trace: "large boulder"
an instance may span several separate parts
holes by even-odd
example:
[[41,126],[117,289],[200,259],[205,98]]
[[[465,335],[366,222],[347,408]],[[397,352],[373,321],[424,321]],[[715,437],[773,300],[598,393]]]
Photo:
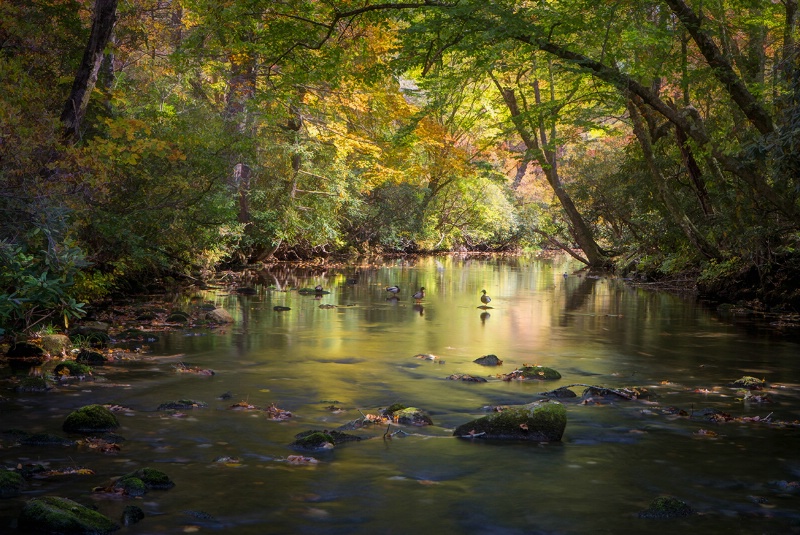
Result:
[[539,401],[527,405],[507,408],[499,412],[468,422],[457,427],[453,434],[458,437],[465,438],[499,439],[506,440],[522,440],[538,442],[551,442],[560,441],[566,426],[566,410],[563,404],[552,401]]
[[68,336],[60,334],[41,335],[41,344],[43,349],[52,356],[64,355],[71,346],[71,342]]
[[119,427],[119,422],[112,412],[107,408],[101,405],[88,405],[74,411],[68,415],[61,428],[66,432],[71,433],[89,433],[106,432]]
[[210,311],[206,315],[206,319],[214,323],[233,323],[233,318],[231,314],[223,308],[216,308]]
[[104,535],[119,529],[118,525],[100,513],[69,499],[51,496],[44,496],[29,500],[24,506],[18,520],[18,528],[23,532],[45,533],[73,535]]

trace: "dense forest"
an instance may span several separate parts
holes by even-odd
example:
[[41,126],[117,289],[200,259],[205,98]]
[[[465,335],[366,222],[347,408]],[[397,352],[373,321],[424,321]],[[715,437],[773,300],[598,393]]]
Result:
[[9,331],[80,316],[84,305],[116,291],[133,291],[160,277],[199,276],[221,266],[328,256],[446,251],[521,251],[546,247],[563,248],[587,266],[650,279],[687,273],[709,292],[799,307],[800,237],[800,67],[797,0],[499,0],[384,0],[3,0],[0,11],[0,323]]

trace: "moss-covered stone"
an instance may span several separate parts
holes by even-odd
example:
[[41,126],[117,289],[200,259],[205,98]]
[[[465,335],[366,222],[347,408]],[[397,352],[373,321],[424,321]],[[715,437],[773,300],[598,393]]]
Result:
[[19,439],[19,444],[27,446],[71,446],[76,443],[73,441],[57,435],[46,433],[37,433],[35,434],[28,435]]
[[144,519],[145,516],[143,511],[140,507],[132,505],[128,505],[124,509],[122,514],[121,521],[124,526],[129,526],[135,524]]
[[61,355],[71,346],[71,343],[68,336],[60,334],[41,335],[41,344],[43,349],[52,356]]
[[305,450],[314,450],[333,449],[334,445],[334,439],[329,433],[320,431],[313,431],[311,432],[303,433],[296,435],[296,440],[291,445],[292,447]]
[[5,470],[0,470],[0,498],[9,498],[18,496],[24,483],[23,477],[18,473]]
[[520,369],[523,379],[548,380],[557,380],[562,378],[561,374],[557,371],[551,368],[543,366],[525,366]]
[[102,514],[69,499],[51,496],[45,496],[29,500],[24,506],[18,520],[18,527],[22,532],[55,533],[69,535],[104,535],[119,529],[118,525]]
[[577,394],[568,387],[561,387],[556,389],[545,392],[538,394],[545,397],[561,399],[576,398]]
[[694,514],[694,510],[687,504],[681,500],[672,496],[659,496],[650,503],[649,507],[638,514],[639,518],[662,519],[686,517]]
[[105,432],[119,427],[119,422],[113,413],[108,409],[101,405],[88,405],[77,410],[68,415],[61,428],[66,432],[73,433],[86,433]]
[[739,388],[743,388],[751,390],[756,390],[761,389],[765,386],[765,381],[751,376],[744,376],[732,383],[732,386]]
[[26,376],[21,379],[19,383],[14,389],[18,392],[44,392],[50,390],[52,387],[46,378],[41,376]]
[[566,426],[566,408],[558,402],[536,402],[525,406],[511,407],[501,411],[469,422],[457,427],[454,432],[454,436],[465,438],[506,439],[546,442],[560,441]]
[[391,417],[394,412],[403,410],[407,408],[407,406],[403,404],[399,403],[394,403],[382,411],[385,416]]
[[392,412],[391,416],[394,421],[400,424],[407,425],[422,426],[433,425],[432,419],[425,412],[418,408],[414,407],[409,407]]
[[58,377],[78,377],[91,375],[91,367],[88,365],[69,360],[58,364],[54,369],[53,373]]
[[172,311],[166,319],[167,322],[172,323],[188,323],[190,319],[190,315],[188,313],[181,311]]
[[163,403],[158,406],[157,410],[161,411],[164,410],[188,410],[198,408],[205,408],[208,406],[207,403],[200,401],[188,399],[183,399],[179,400],[173,401]]
[[145,467],[124,475],[115,481],[112,487],[114,491],[123,493],[130,496],[142,496],[152,489],[161,490],[168,490],[176,485],[165,473],[155,469]]

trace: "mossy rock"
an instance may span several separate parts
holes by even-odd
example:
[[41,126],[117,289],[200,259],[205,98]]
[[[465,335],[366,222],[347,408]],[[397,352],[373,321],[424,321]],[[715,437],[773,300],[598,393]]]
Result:
[[0,499],[5,498],[9,498],[18,496],[24,483],[24,479],[19,473],[0,469]]
[[45,392],[53,388],[52,387],[48,380],[44,377],[38,376],[26,376],[21,379],[19,384],[15,387],[15,391],[20,392]]
[[151,321],[156,320],[157,316],[154,312],[150,311],[146,311],[139,314],[136,318],[137,321]]
[[163,471],[145,467],[120,477],[113,485],[114,489],[120,491],[129,496],[142,496],[152,489],[161,490],[167,490],[172,488],[176,485]]
[[539,393],[539,395],[550,398],[563,399],[576,398],[577,394],[568,387],[561,387],[550,391]]
[[562,378],[561,374],[557,371],[551,368],[543,366],[523,366],[520,370],[522,373],[522,378],[527,379],[543,380],[547,381],[552,380],[557,380]]
[[661,496],[656,498],[650,503],[649,507],[638,514],[639,518],[656,519],[664,519],[686,517],[692,515],[695,511],[687,504],[681,500],[672,496]]
[[91,375],[91,368],[90,366],[73,361],[64,361],[56,366],[53,372],[56,376],[61,377],[67,376],[76,377]]
[[158,406],[157,410],[161,411],[164,410],[188,410],[198,408],[205,408],[208,406],[207,403],[200,401],[188,399],[183,399],[179,400],[173,401],[163,403]]
[[43,349],[50,355],[62,355],[71,345],[69,337],[63,334],[52,334],[50,335],[45,335],[41,336],[41,344]]
[[18,528],[23,532],[28,532],[73,535],[104,535],[117,530],[121,527],[100,513],[69,499],[51,496],[44,496],[29,500],[24,506],[18,520]]
[[312,451],[316,451],[329,449],[333,449],[335,445],[333,437],[328,432],[318,431],[310,431],[296,435],[296,440],[290,444],[291,447],[303,450]]
[[81,364],[85,364],[91,366],[96,366],[105,364],[108,360],[106,356],[99,352],[89,349],[81,349],[76,357],[76,362]]
[[560,441],[566,426],[566,408],[558,402],[536,402],[527,405],[508,408],[496,413],[468,422],[457,427],[454,432],[454,436],[465,438],[473,438],[511,440],[522,440],[540,442],[553,442]]
[[485,366],[497,366],[502,365],[503,361],[493,354],[489,354],[474,360],[473,362],[480,365]]
[[19,444],[27,446],[71,446],[75,445],[75,442],[61,436],[47,433],[35,433],[24,437],[19,440]]
[[744,376],[739,379],[733,382],[731,386],[738,388],[744,388],[750,390],[757,390],[762,389],[765,385],[765,381],[751,376]]
[[105,432],[119,427],[119,422],[113,413],[108,409],[101,405],[88,405],[77,410],[68,415],[62,426],[63,431],[70,433],[86,433]]
[[298,290],[298,293],[302,295],[326,295],[330,294],[330,291],[322,290],[317,290],[314,288],[302,288]]
[[144,331],[140,329],[131,328],[122,331],[116,334],[114,338],[119,341],[129,341],[144,340],[153,337],[153,335]]
[[128,505],[124,509],[122,514],[121,521],[124,526],[129,526],[135,524],[144,519],[145,516],[143,511],[140,507],[132,505]]
[[351,435],[338,431],[328,431],[310,430],[295,435],[296,440],[289,445],[295,448],[312,451],[331,449],[335,446],[347,442],[356,441],[360,441],[361,437]]
[[403,404],[399,403],[394,403],[382,411],[385,417],[391,417],[394,412],[403,410],[407,408],[407,406]]
[[206,313],[206,319],[211,322],[220,324],[225,323],[233,323],[234,321],[233,317],[228,311],[223,308],[216,308]]
[[391,414],[392,419],[397,423],[405,425],[422,426],[433,425],[433,422],[429,415],[420,409],[415,407],[407,407],[403,409],[394,411]]

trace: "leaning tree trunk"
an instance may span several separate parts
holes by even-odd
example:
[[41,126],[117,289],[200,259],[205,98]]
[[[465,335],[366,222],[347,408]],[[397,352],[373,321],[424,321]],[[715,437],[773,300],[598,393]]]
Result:
[[89,104],[90,98],[97,81],[98,76],[104,57],[104,51],[111,37],[115,22],[118,0],[95,0],[94,16],[90,36],[85,49],[83,57],[75,78],[70,95],[66,102],[61,116],[61,120],[65,128],[64,137],[73,141],[78,139],[82,122]]
[[609,258],[595,241],[592,231],[586,223],[569,195],[564,188],[557,171],[555,164],[555,153],[543,150],[535,133],[531,132],[526,126],[513,89],[503,87],[496,78],[492,76],[493,81],[501,94],[510,113],[512,121],[525,146],[537,161],[544,172],[545,176],[564,210],[571,227],[573,237],[585,256],[578,259],[590,266],[603,269],[610,269],[612,264]]

